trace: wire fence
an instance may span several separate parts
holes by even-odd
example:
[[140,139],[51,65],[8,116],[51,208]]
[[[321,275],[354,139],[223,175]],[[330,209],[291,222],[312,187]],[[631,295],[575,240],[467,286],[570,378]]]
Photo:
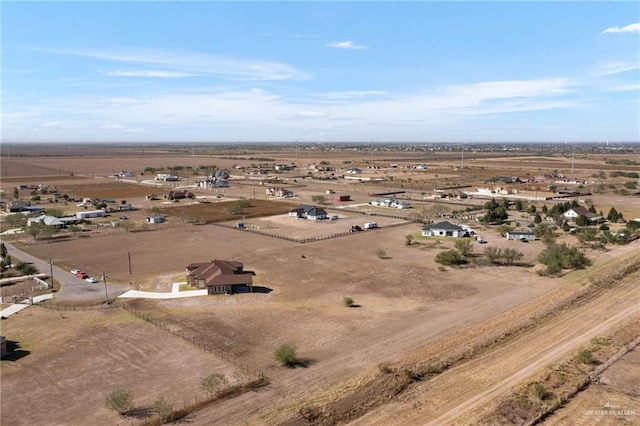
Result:
[[122,303],[117,299],[109,302],[108,304],[104,302],[98,303],[83,303],[61,302],[46,301],[41,303],[38,305],[46,309],[61,311],[84,311],[97,310],[117,308],[122,306]]
[[196,346],[202,350],[213,354],[241,370],[250,382],[258,380],[263,381],[265,377],[263,372],[249,366],[237,359],[234,355],[219,349],[197,335],[180,329],[169,321],[153,317],[150,313],[138,310],[131,307],[126,303],[120,303],[121,307],[143,320],[159,328]]

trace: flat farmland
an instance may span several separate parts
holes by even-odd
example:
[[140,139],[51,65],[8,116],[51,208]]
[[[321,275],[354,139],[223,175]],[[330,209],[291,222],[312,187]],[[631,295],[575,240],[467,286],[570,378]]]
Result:
[[8,340],[19,343],[18,358],[2,359],[2,388],[2,424],[21,425],[113,425],[123,420],[118,415],[103,405],[104,398],[115,389],[130,389],[133,393],[136,406],[148,409],[156,399],[163,398],[173,403],[176,408],[206,396],[200,385],[200,378],[215,373],[225,374],[232,383],[235,367],[211,354],[140,319],[120,308],[81,312],[48,310],[40,307],[30,307],[3,321],[3,334]]
[[[422,199],[433,189],[448,187],[504,187],[522,192],[546,190],[551,181],[527,184],[505,184],[495,181],[496,176],[540,176],[558,170],[566,174],[574,167],[577,178],[591,178],[605,162],[603,156],[586,154],[575,161],[568,155],[501,156],[466,153],[463,167],[459,153],[355,152],[272,150],[231,150],[215,155],[181,155],[169,151],[128,152],[124,150],[100,154],[99,149],[82,158],[78,149],[62,157],[11,157],[13,176],[3,177],[4,202],[16,185],[46,183],[74,197],[125,199],[139,210],[126,213],[119,226],[88,227],[87,231],[73,234],[63,231],[49,239],[36,240],[30,235],[18,236],[31,252],[60,265],[82,268],[91,275],[107,274],[109,282],[140,290],[169,291],[171,282],[184,281],[186,264],[217,259],[237,260],[254,273],[256,293],[166,300],[134,300],[135,308],[171,324],[172,329],[193,335],[232,358],[266,374],[271,380],[270,386],[213,405],[187,418],[191,424],[276,424],[301,417],[299,409],[311,402],[341,401],[356,406],[361,402],[348,396],[352,389],[367,389],[370,378],[379,376],[381,365],[415,365],[469,346],[471,342],[509,333],[510,327],[581,291],[599,268],[615,268],[614,259],[637,257],[640,241],[624,246],[609,245],[601,252],[581,245],[595,266],[557,278],[539,276],[537,259],[544,242],[507,241],[494,226],[484,226],[470,220],[445,219],[469,225],[489,243],[473,246],[471,257],[478,262],[455,268],[435,263],[437,254],[455,247],[451,239],[420,238],[421,224],[372,214],[414,215],[428,211],[436,203],[452,212],[487,200],[435,201]],[[208,370],[233,375],[233,367],[118,309],[95,312],[57,312],[32,307],[3,321],[3,333],[30,353],[15,361],[2,361],[3,421],[6,409],[12,424],[83,424],[97,418],[109,425],[119,420],[102,405],[104,394],[117,386],[133,388],[138,405],[148,406],[160,395],[173,401],[199,393],[199,378]],[[147,194],[163,195],[173,188],[116,181],[107,175],[130,169],[139,177],[146,167],[178,166],[214,166],[231,170],[230,188],[208,191],[194,188],[191,170],[178,185],[193,191],[199,198],[177,202],[144,200]],[[601,182],[612,186],[592,196],[576,197],[593,203],[599,212],[614,207],[628,218],[640,217],[638,197],[621,191],[624,178],[610,178],[610,163]],[[345,232],[352,226],[374,221],[381,225],[405,224],[303,244],[203,222],[245,223],[246,227],[280,236],[307,238]],[[359,425],[370,420],[394,425],[389,410],[400,409],[402,418],[416,420],[409,393],[361,417]],[[300,204],[311,204],[316,195],[324,195],[328,215],[338,214],[338,220],[311,221],[289,217],[287,213]],[[524,256],[517,266],[491,266],[482,260],[486,248],[519,250]],[[288,369],[277,366],[272,351],[282,343],[294,344],[305,367]],[[379,194],[394,193],[414,206],[407,210],[375,208],[367,204]],[[261,179],[274,178],[266,185],[290,188],[296,197],[281,200],[267,199]],[[295,162],[299,167],[295,171],[257,176],[252,167]],[[385,179],[375,182],[341,179],[347,167],[362,167],[362,176]],[[322,163],[334,166],[337,179],[323,181],[314,168]],[[510,211],[512,221],[525,228],[532,219],[531,214]],[[152,212],[168,216],[168,223],[149,226],[144,220]],[[558,232],[558,242],[578,245],[577,237]],[[229,212],[241,198],[249,203],[240,213]],[[78,390],[80,402],[58,410]],[[350,194],[353,202],[337,203],[336,195]],[[425,162],[429,170],[419,171],[407,166]],[[357,307],[345,308],[343,298],[352,297]],[[20,423],[19,410],[29,410],[26,423]],[[57,169],[63,172],[58,177],[39,174]],[[451,395],[445,390],[436,397],[445,402]],[[30,191],[19,191],[22,199],[30,199]],[[144,172],[143,179],[151,179],[156,172]],[[344,205],[361,213],[335,209]],[[37,400],[19,398],[31,392]],[[406,245],[408,235],[414,236],[414,244]],[[30,178],[21,174],[33,167]],[[482,374],[475,369],[468,376]]]

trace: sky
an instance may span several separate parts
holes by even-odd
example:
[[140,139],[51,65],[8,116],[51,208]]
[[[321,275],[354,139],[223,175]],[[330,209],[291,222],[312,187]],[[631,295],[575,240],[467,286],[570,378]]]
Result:
[[197,1],[67,1],[1,1],[1,52],[2,142],[425,142],[640,142],[640,2],[473,1],[349,2],[325,1]]

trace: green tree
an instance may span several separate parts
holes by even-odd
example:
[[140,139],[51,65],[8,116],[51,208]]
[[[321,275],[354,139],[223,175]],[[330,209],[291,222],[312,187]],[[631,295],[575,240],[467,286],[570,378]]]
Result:
[[113,410],[117,412],[121,415],[125,415],[134,408],[133,396],[133,392],[129,390],[120,389],[112,392],[106,397],[104,401],[104,405],[108,408]]
[[545,205],[543,205],[541,210],[543,214],[547,215],[548,211],[548,207]]
[[591,264],[591,262],[585,255],[585,254],[576,248],[563,243],[561,244],[551,243],[539,254],[538,261],[547,267],[543,274],[552,275],[559,273],[562,269],[578,269],[583,268]]
[[577,226],[582,226],[580,227],[588,226],[590,222],[589,223],[589,219],[585,216],[583,215],[579,215],[576,219],[575,222]]
[[471,253],[473,248],[473,244],[472,240],[468,239],[460,239],[455,241],[455,248],[464,256],[466,256]]
[[527,213],[532,214],[536,213],[537,211],[537,210],[536,206],[532,204],[527,209]]
[[75,225],[70,225],[68,228],[68,229],[72,234],[74,237],[75,238],[77,234],[77,233],[81,231],[81,229],[79,226]]
[[536,214],[534,218],[534,222],[537,226],[538,225],[542,222],[542,219],[539,213],[536,213]]
[[501,263],[500,262],[502,258],[502,249],[494,247],[487,247],[484,251],[484,255],[490,263],[495,264]]
[[214,373],[202,378],[201,383],[202,388],[211,395],[216,393],[228,382],[224,374]]
[[312,197],[312,201],[315,203],[320,204],[324,204],[326,200],[326,199],[325,195],[313,195]]
[[24,275],[34,275],[38,273],[39,272],[38,270],[33,264],[24,262],[19,262],[15,265],[15,269],[19,272]]
[[41,233],[40,233],[43,238],[47,239],[51,237],[59,232],[59,228],[55,226],[53,226],[45,225],[41,227]]
[[502,253],[505,263],[510,266],[512,265],[517,261],[521,260],[524,256],[522,252],[520,252],[517,250],[509,248],[505,248]]
[[409,234],[405,236],[405,245],[409,246],[413,244],[414,238],[415,238],[414,235],[410,234]]
[[248,207],[251,204],[246,200],[239,200],[229,207],[228,212],[232,214],[239,214],[243,213],[244,209]]
[[282,344],[276,349],[274,353],[274,357],[278,363],[279,363],[283,366],[290,367],[294,367],[298,363],[298,359],[296,353],[296,349],[293,345],[287,344]]
[[36,224],[34,223],[27,227],[27,228],[26,232],[33,237],[35,242],[37,240],[39,235],[42,233],[42,228],[44,227],[40,224]]
[[455,250],[446,250],[448,251],[443,251],[437,254],[434,261],[443,265],[459,265],[467,263],[467,260],[463,257],[459,251]]
[[617,210],[613,207],[612,207],[609,212],[606,219],[613,223],[615,223],[617,222],[619,218],[619,214]]
[[14,187],[13,190],[13,199],[15,200],[19,199],[19,191],[17,187]]
[[4,258],[2,259],[6,258],[8,252],[5,244],[3,243],[5,242],[0,242],[0,257]]
[[522,201],[520,200],[516,200],[515,205],[516,212],[517,211],[524,211],[524,206]]

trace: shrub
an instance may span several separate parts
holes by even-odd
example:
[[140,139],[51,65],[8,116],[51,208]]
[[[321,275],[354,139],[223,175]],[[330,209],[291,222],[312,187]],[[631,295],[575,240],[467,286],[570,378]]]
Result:
[[409,234],[405,236],[405,245],[409,246],[412,245],[413,241],[415,237],[411,234]]
[[104,403],[107,408],[117,411],[120,415],[124,415],[130,411],[134,408],[133,398],[133,394],[131,390],[120,389],[112,392],[105,398]]
[[583,363],[586,364],[592,364],[594,361],[594,359],[591,351],[584,348],[583,348],[579,350],[578,355],[578,360]]
[[344,297],[343,302],[344,306],[348,307],[352,307],[354,303],[354,300],[350,297]]
[[534,388],[535,392],[539,399],[543,400],[551,395],[550,393],[542,383],[537,382],[534,384]]
[[211,375],[201,378],[201,384],[202,388],[207,392],[212,395],[218,392],[222,386],[224,386],[227,382],[226,377],[222,374],[209,374]]
[[152,408],[153,412],[165,422],[171,420],[173,413],[173,407],[171,403],[163,398],[161,398],[153,402]]
[[443,265],[459,265],[464,264],[467,262],[458,250],[449,250],[438,253],[435,259],[437,262]]
[[471,253],[473,248],[473,244],[472,240],[468,239],[463,239],[455,241],[455,246],[458,251],[464,256],[466,256]]
[[387,258],[387,256],[386,252],[382,249],[377,249],[376,252],[376,256],[381,259],[383,259]]
[[283,366],[290,367],[294,367],[298,361],[295,346],[288,344],[283,344],[277,348],[274,353],[274,357],[278,363],[279,363]]

